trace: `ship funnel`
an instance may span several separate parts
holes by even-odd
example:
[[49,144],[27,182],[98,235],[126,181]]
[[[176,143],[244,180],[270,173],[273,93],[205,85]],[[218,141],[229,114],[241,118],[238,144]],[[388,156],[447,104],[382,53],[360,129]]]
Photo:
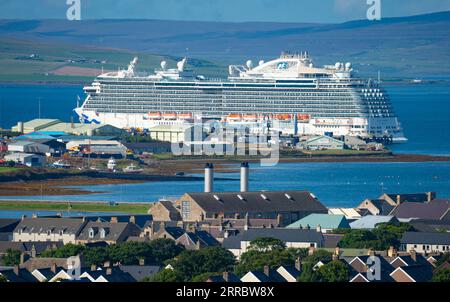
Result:
[[207,163],[205,166],[205,178],[204,189],[205,193],[211,193],[213,190],[214,172],[214,167],[212,163]]
[[240,182],[240,192],[247,192],[249,188],[249,163],[247,162],[245,162],[241,164],[241,169],[240,173],[241,177]]

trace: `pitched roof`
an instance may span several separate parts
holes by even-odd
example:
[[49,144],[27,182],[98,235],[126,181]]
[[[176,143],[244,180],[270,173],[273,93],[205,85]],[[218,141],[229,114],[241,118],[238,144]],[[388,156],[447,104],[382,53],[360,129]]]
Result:
[[402,237],[401,242],[403,244],[421,244],[442,245],[450,245],[450,233],[428,232],[427,233],[423,232],[405,232]]
[[119,269],[126,273],[130,274],[136,281],[141,281],[146,277],[151,277],[155,275],[155,274],[159,272],[160,268],[159,266],[151,265],[122,265],[118,267],[120,268]]
[[321,226],[321,228],[327,229],[350,228],[349,224],[347,220],[344,215],[323,214],[319,214],[313,213],[287,226],[286,228],[305,228],[308,226],[315,228],[318,226]]
[[427,193],[413,193],[405,194],[391,193],[385,194],[394,201],[396,202],[397,201],[397,197],[400,197],[400,201],[403,203],[404,202],[426,202],[428,201],[428,197]]
[[242,241],[251,241],[258,238],[269,237],[278,239],[284,242],[313,242],[317,243],[321,245],[324,239],[322,233],[315,230],[289,229],[280,228],[275,229],[250,229],[246,231],[242,232]]
[[416,282],[427,282],[431,280],[433,275],[432,270],[430,267],[424,266],[404,266],[396,269],[395,271],[400,270],[401,270],[409,276]]
[[17,282],[21,283],[28,282],[38,282],[38,280],[26,269],[19,269],[17,275],[13,268],[8,270],[4,270],[0,271],[0,275],[2,275],[10,282]]
[[52,231],[54,233],[62,231],[66,234],[78,234],[84,224],[83,219],[67,218],[25,218],[18,224],[14,231],[15,232],[19,232],[19,230],[26,233],[31,233]]
[[392,215],[396,216],[398,218],[411,218],[430,219],[434,219],[438,220],[443,218],[441,217],[449,210],[450,206],[450,199],[443,199],[437,200],[437,199],[430,202],[425,203],[419,202],[406,202],[399,205],[392,211]]
[[[76,239],[79,240],[89,240],[112,241],[116,241],[120,239],[120,237],[130,224],[129,222],[107,222],[89,221],[85,225]],[[94,236],[91,238],[89,233],[92,229],[94,232]],[[104,232],[105,237],[102,237],[102,229]]]
[[241,213],[252,212],[264,212],[287,211],[303,211],[324,213],[328,213],[327,208],[313,195],[306,191],[271,191],[269,192],[228,192],[206,193],[187,193],[187,195],[197,202],[202,209],[207,212],[237,212]]
[[350,227],[353,229],[373,229],[379,224],[383,223],[398,222],[398,220],[393,216],[370,215],[369,215],[365,216],[360,219],[350,223]]
[[370,200],[375,207],[379,210],[379,215],[389,215],[392,211],[394,208],[394,206],[390,205],[386,200],[380,199],[376,199],[374,200]]
[[223,275],[214,275],[209,277],[208,280],[210,282],[219,282],[217,283],[231,282],[236,283],[241,281],[238,276],[232,273],[228,273],[228,280],[225,280]]

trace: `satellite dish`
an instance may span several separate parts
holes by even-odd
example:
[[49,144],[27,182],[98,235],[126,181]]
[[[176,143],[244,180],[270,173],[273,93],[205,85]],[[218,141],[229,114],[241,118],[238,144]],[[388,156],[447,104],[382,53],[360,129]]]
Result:
[[260,60],[259,62],[259,66],[263,65],[265,62],[264,60]]
[[246,65],[248,69],[252,69],[253,65],[253,62],[250,60],[249,59],[246,63]]
[[337,62],[335,65],[336,70],[337,69],[340,69],[341,67],[341,63]]
[[348,70],[350,70],[352,66],[353,65],[349,62],[348,61],[345,65],[345,68]]
[[167,65],[167,62],[166,61],[162,61],[161,63],[161,67],[162,69],[166,69]]

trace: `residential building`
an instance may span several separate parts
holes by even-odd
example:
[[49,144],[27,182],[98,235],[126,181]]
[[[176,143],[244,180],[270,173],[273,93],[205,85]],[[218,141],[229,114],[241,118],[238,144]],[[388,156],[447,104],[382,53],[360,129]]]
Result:
[[90,221],[86,223],[76,237],[76,243],[84,244],[94,242],[105,242],[109,244],[115,244],[126,241],[128,237],[133,236],[139,236],[141,230],[138,226],[133,223],[129,222],[119,222],[113,219],[111,222],[95,221]]
[[231,282],[236,283],[241,282],[240,278],[236,275],[232,273],[228,272],[225,272],[221,275],[214,275],[209,277],[206,282],[214,283],[218,283]]
[[359,210],[367,210],[370,214],[371,215],[381,215],[385,216],[390,214],[395,207],[397,205],[392,205],[391,202],[384,199],[367,199],[357,206],[358,211]]
[[344,215],[316,214],[315,213],[307,216],[285,227],[291,229],[309,229],[311,228],[316,229],[320,229],[324,233],[328,233],[336,229],[340,229],[344,228],[348,229],[350,226],[347,220]]
[[324,242],[324,238],[321,232],[317,232],[316,230],[294,229],[277,228],[271,229],[264,229],[250,229],[235,236],[231,236],[224,239],[222,246],[230,251],[238,258],[240,258],[241,254],[247,251],[252,241],[258,238],[275,238],[283,241],[288,248],[308,248],[313,247],[315,248],[322,247]]
[[356,209],[352,208],[329,208],[329,213],[327,214],[340,215],[344,215],[347,220],[350,221],[359,219],[362,217],[361,215]]
[[83,219],[65,218],[23,218],[13,232],[13,242],[27,242],[31,241],[46,242],[51,242],[60,241],[65,244],[70,243],[76,243],[76,239],[86,223]]
[[432,269],[428,267],[424,266],[402,266],[404,267],[399,267],[394,270],[390,275],[396,282],[428,282],[432,279],[433,275]]
[[435,199],[436,199],[436,193],[434,192],[426,192],[424,193],[410,193],[406,194],[394,193],[387,193],[382,195],[377,199],[382,199],[387,201],[390,204],[394,206],[407,202],[429,202]]
[[282,265],[277,269],[277,273],[287,282],[296,282],[299,277],[301,273],[302,267],[301,259],[297,258],[294,266],[286,266]]
[[251,271],[244,275],[241,279],[242,282],[265,282],[263,283],[272,282],[286,282],[286,280],[275,270],[271,269],[267,266],[265,266],[263,272],[257,271]]
[[394,216],[383,216],[379,215],[377,216],[371,215],[367,215],[369,216],[365,216],[360,219],[350,223],[350,228],[355,229],[363,229],[370,230],[375,228],[380,224],[386,223],[395,224],[399,224],[399,220]]
[[292,223],[312,213],[328,213],[327,208],[312,194],[306,191],[270,191],[266,192],[237,192],[197,193],[186,193],[175,203],[174,207],[180,210],[183,221],[201,221],[213,219],[241,219],[245,218],[252,219],[277,219],[279,225],[284,226]]
[[436,199],[430,202],[413,202],[403,203],[399,205],[392,211],[391,215],[393,215],[400,219],[403,218],[427,219],[436,220],[450,220],[450,216],[449,212],[450,206],[450,199]]
[[176,209],[173,202],[164,200],[162,200],[153,204],[151,208],[149,209],[148,214],[152,215],[153,217],[159,221],[179,221],[181,220],[181,216],[180,211]]
[[444,232],[439,233],[439,232],[426,233],[424,232],[405,232],[401,240],[401,250],[405,251],[409,251],[413,250],[419,253],[425,254],[426,253],[440,252],[442,253],[446,252],[450,252],[450,233]]

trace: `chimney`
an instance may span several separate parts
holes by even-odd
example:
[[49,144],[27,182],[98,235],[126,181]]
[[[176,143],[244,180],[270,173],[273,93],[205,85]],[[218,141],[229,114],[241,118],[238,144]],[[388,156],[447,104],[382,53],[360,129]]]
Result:
[[114,217],[116,216],[112,217],[111,216],[110,222],[113,223],[118,223],[118,217]]
[[390,246],[387,253],[388,257],[392,258],[397,257],[397,253],[396,249],[392,246]]
[[417,255],[415,250],[413,248],[410,252],[410,255],[412,259],[416,262],[417,260]]
[[56,263],[53,263],[50,268],[51,271],[56,274],[57,270],[57,268]]
[[92,264],[91,267],[91,271],[97,271],[97,265],[96,264]]
[[22,215],[21,219],[22,221],[28,217],[26,215]]
[[248,192],[249,186],[249,163],[247,162],[245,162],[241,164],[240,177],[241,175],[240,184],[240,192]]
[[229,237],[229,232],[226,230],[224,233],[224,237],[225,239]]
[[229,282],[229,273],[227,272],[223,272],[223,279],[225,282]]
[[371,256],[375,256],[375,252],[373,248],[370,248],[368,251],[368,255]]
[[129,221],[131,223],[136,224],[136,217],[134,216],[130,216]]
[[71,129],[74,129],[75,128],[74,121],[74,119],[72,115],[70,119],[71,125]]
[[283,218],[282,214],[280,213],[278,213],[277,216],[277,226],[280,227],[282,226]]
[[434,192],[428,192],[426,193],[427,197],[427,201],[430,202],[435,199],[436,199],[436,193]]
[[112,267],[111,269],[110,267],[106,269],[106,275],[109,275],[107,276],[112,275]]
[[332,256],[332,261],[336,261],[339,260],[339,255],[336,255],[334,252]]
[[264,268],[264,274],[269,277],[270,273],[270,269],[269,266],[265,265]]
[[19,265],[15,265],[13,268],[13,271],[16,276],[19,276],[20,274],[20,270]]
[[396,201],[397,205],[400,205],[401,203],[401,195],[397,195],[396,197]]
[[139,261],[139,265],[141,266],[145,266],[145,258],[140,258]]
[[199,250],[201,249],[201,243],[199,239],[197,239],[196,245],[196,249]]
[[31,248],[31,256],[32,258],[36,258],[37,254],[36,248],[34,244],[33,244]]
[[315,250],[315,247],[309,247],[308,251],[308,255],[310,256],[314,254]]
[[316,227],[316,231],[319,233],[323,232],[322,231],[322,229],[320,225],[319,225]]
[[300,257],[297,257],[295,263],[295,268],[299,271],[301,271],[302,265],[302,261]]
[[20,258],[20,263],[21,265],[25,263],[25,262],[28,258],[28,255],[24,253],[21,253]]
[[104,265],[104,269],[105,268],[111,267],[111,262],[109,261],[105,261],[103,267]]
[[204,189],[205,193],[211,193],[213,190],[214,172],[214,167],[212,163],[207,163],[205,166],[205,178]]
[[245,216],[245,221],[244,230],[247,231],[248,231],[250,224],[249,216],[248,211]]
[[337,257],[339,258],[341,253],[340,248],[339,246],[335,248],[335,255],[339,256]]

